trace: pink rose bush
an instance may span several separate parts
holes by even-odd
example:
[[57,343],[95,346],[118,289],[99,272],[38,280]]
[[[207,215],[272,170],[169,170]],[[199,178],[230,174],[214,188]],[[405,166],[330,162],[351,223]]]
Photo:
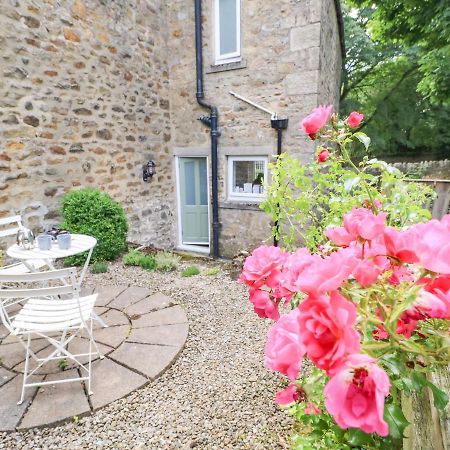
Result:
[[[421,323],[433,319],[450,320],[450,279],[447,266],[450,259],[450,252],[441,252],[440,248],[450,241],[449,215],[439,221],[435,220],[415,225],[404,231],[398,231],[386,225],[386,214],[365,208],[357,208],[344,215],[344,227],[327,228],[326,234],[330,239],[331,250],[326,254],[312,254],[304,247],[290,254],[275,247],[259,247],[246,259],[240,281],[250,287],[250,299],[257,315],[277,321],[269,330],[265,353],[265,367],[285,375],[294,383],[301,373],[302,361],[305,357],[330,378],[324,391],[326,409],[341,428],[359,428],[365,432],[386,436],[389,431],[383,416],[385,398],[389,395],[390,380],[376,358],[364,353],[363,330],[360,323],[372,328],[374,342],[388,342],[393,334],[402,337],[406,342],[414,336],[420,339],[423,333],[417,329]],[[391,290],[404,283],[416,297],[410,304],[400,302],[394,307],[390,301],[383,305],[377,298],[370,311],[358,309],[366,288],[377,285],[391,286]],[[276,402],[283,405],[302,401],[308,410],[312,409],[306,394],[302,395],[295,383],[276,395]],[[283,299],[286,306],[300,292],[303,296],[299,304],[286,314],[280,315],[279,308]],[[423,278],[424,271],[430,275]],[[357,295],[351,295],[352,288]]]
[[[450,215],[400,228],[391,225],[401,223],[374,193],[373,186],[367,186],[362,196],[340,216],[342,222],[333,221],[333,226],[323,227],[325,238],[318,246],[289,251],[273,246],[260,246],[246,259],[239,281],[248,286],[250,303],[259,317],[274,321],[269,330],[265,347],[265,366],[287,377],[289,385],[275,395],[278,404],[301,409],[302,415],[327,417],[341,428],[350,431],[354,429],[391,440],[392,410],[398,418],[402,415],[396,400],[402,387],[416,385],[421,378],[413,371],[419,366],[423,372],[435,364],[448,364],[448,321],[450,317]],[[351,165],[342,146],[354,136],[367,142],[362,132],[354,133],[365,118],[361,113],[353,112],[341,122],[335,114],[331,115],[332,106],[320,106],[302,121],[302,128],[312,139],[325,138],[338,145],[319,148],[316,162],[329,171],[340,161]],[[359,179],[364,183],[364,175],[360,174]]]

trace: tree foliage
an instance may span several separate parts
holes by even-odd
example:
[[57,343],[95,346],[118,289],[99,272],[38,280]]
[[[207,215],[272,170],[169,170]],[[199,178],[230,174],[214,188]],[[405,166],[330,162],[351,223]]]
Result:
[[[450,82],[448,62],[449,40],[450,33],[445,32],[445,27],[450,25],[450,2],[437,0],[372,1],[360,0],[347,0],[344,6],[344,15],[347,51],[341,100],[341,110],[345,115],[352,110],[361,110],[366,116],[365,131],[373,136],[372,152],[374,156],[399,155],[419,155],[427,158],[450,157]],[[439,10],[443,16],[435,16]],[[353,154],[358,155],[357,149]]]

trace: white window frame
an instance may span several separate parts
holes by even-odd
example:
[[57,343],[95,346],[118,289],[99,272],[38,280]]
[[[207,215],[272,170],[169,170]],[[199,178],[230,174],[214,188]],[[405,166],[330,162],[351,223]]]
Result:
[[260,194],[252,193],[238,193],[233,191],[234,185],[234,177],[233,168],[234,162],[243,161],[249,161],[253,162],[264,161],[264,184],[267,185],[268,175],[268,164],[269,160],[268,156],[264,155],[256,156],[227,156],[228,187],[227,191],[229,195],[227,197],[229,201],[254,202],[260,202],[264,200],[266,196],[266,191]]
[[214,23],[215,29],[215,63],[216,65],[229,63],[233,62],[237,62],[241,60],[241,22],[240,18],[241,14],[240,10],[241,4],[241,0],[235,0],[236,4],[236,32],[237,51],[225,54],[220,54],[220,38],[219,1],[221,0],[214,0],[215,10],[215,19]]

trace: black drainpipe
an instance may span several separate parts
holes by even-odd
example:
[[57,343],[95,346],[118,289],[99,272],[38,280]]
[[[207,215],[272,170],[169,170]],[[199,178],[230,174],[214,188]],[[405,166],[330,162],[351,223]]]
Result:
[[[288,120],[287,118],[281,119],[276,118],[272,118],[271,121],[271,127],[277,130],[277,160],[280,155],[281,155],[282,151],[282,131],[287,128],[288,124]],[[278,220],[276,220],[274,225],[278,233],[279,228],[279,224]],[[274,246],[278,246],[278,241],[276,237],[274,237]],[[278,207],[279,209],[279,205],[277,205]]]
[[218,129],[218,111],[217,107],[208,103],[204,100],[203,79],[203,65],[202,42],[202,4],[201,0],[195,0],[195,37],[196,59],[196,68],[197,90],[196,94],[197,102],[202,106],[210,110],[210,116],[201,116],[199,120],[211,128],[210,134],[211,138],[211,157],[212,197],[212,231],[213,237],[212,241],[213,253],[213,257],[219,258],[219,229],[220,225],[219,220],[218,195],[218,151],[217,153],[218,139],[220,133]]

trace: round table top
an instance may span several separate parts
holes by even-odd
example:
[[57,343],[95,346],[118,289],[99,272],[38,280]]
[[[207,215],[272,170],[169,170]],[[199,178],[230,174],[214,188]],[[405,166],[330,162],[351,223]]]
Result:
[[28,250],[24,249],[16,244],[13,245],[7,249],[7,255],[13,258],[22,260],[35,259],[52,260],[67,257],[88,251],[96,245],[97,241],[94,237],[80,234],[71,234],[71,245],[69,249],[60,249],[56,240],[52,241],[51,250],[39,250],[36,240],[35,248]]

